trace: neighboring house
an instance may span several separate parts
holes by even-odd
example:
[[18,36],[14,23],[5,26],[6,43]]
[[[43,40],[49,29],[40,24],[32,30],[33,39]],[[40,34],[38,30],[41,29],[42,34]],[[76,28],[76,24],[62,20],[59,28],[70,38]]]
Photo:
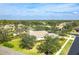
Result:
[[15,30],[15,25],[13,24],[8,24],[4,26],[5,31],[6,30],[13,31]]
[[25,25],[21,24],[16,25],[18,26],[18,29],[21,29],[25,27]]
[[79,28],[75,28],[76,31],[79,32]]
[[27,29],[26,31],[25,25],[21,24],[18,24],[16,29],[14,33],[14,36],[21,34],[26,33]]
[[56,24],[56,28],[61,29],[59,30],[65,29],[63,28],[67,25],[73,25],[75,23],[72,21],[70,22],[64,22],[57,25]]
[[19,32],[22,32],[26,30],[25,25],[22,24],[18,24],[17,26],[17,30],[16,28],[17,32],[21,33]]
[[57,36],[57,35],[53,33],[49,33],[46,31],[31,31],[30,29],[29,34],[30,35],[31,35],[35,36],[37,40],[43,40],[46,35],[54,37]]
[[56,26],[56,28],[60,29],[61,31],[66,24],[65,22],[63,23],[62,23]]

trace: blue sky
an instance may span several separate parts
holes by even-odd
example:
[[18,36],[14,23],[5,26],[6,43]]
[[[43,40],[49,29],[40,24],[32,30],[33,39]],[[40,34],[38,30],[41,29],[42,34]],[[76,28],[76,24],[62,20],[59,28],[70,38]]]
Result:
[[23,20],[21,19],[25,20],[23,19],[28,20],[35,20],[33,19],[38,20],[40,19],[41,20],[53,19],[56,20],[54,19],[58,20],[62,19],[63,20],[67,20],[65,19],[70,20],[78,20],[79,18],[79,4],[78,3],[74,4],[76,3],[23,3],[25,4],[21,3],[1,3],[0,6],[0,19],[8,19],[12,20],[12,19],[16,20],[20,19]]

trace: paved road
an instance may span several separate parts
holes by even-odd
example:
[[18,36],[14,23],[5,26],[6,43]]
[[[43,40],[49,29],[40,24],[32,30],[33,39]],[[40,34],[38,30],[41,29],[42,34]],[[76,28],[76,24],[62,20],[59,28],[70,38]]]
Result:
[[22,53],[15,51],[14,51],[11,49],[6,47],[0,46],[0,55],[24,55]]
[[68,55],[79,55],[79,36],[76,36],[76,37],[69,51]]

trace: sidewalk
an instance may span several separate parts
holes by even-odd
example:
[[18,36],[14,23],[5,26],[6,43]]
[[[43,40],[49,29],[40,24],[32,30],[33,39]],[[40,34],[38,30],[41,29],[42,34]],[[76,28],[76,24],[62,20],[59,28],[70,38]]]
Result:
[[59,55],[68,42],[71,40],[71,37],[67,38],[67,37],[64,38],[68,39],[66,41],[61,48],[55,55]]

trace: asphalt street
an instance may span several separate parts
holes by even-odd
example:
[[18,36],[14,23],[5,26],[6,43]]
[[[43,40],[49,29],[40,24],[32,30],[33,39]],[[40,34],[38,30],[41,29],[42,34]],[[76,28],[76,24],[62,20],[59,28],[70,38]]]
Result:
[[0,46],[0,55],[24,55],[22,53],[18,52],[6,47],[2,46]]

